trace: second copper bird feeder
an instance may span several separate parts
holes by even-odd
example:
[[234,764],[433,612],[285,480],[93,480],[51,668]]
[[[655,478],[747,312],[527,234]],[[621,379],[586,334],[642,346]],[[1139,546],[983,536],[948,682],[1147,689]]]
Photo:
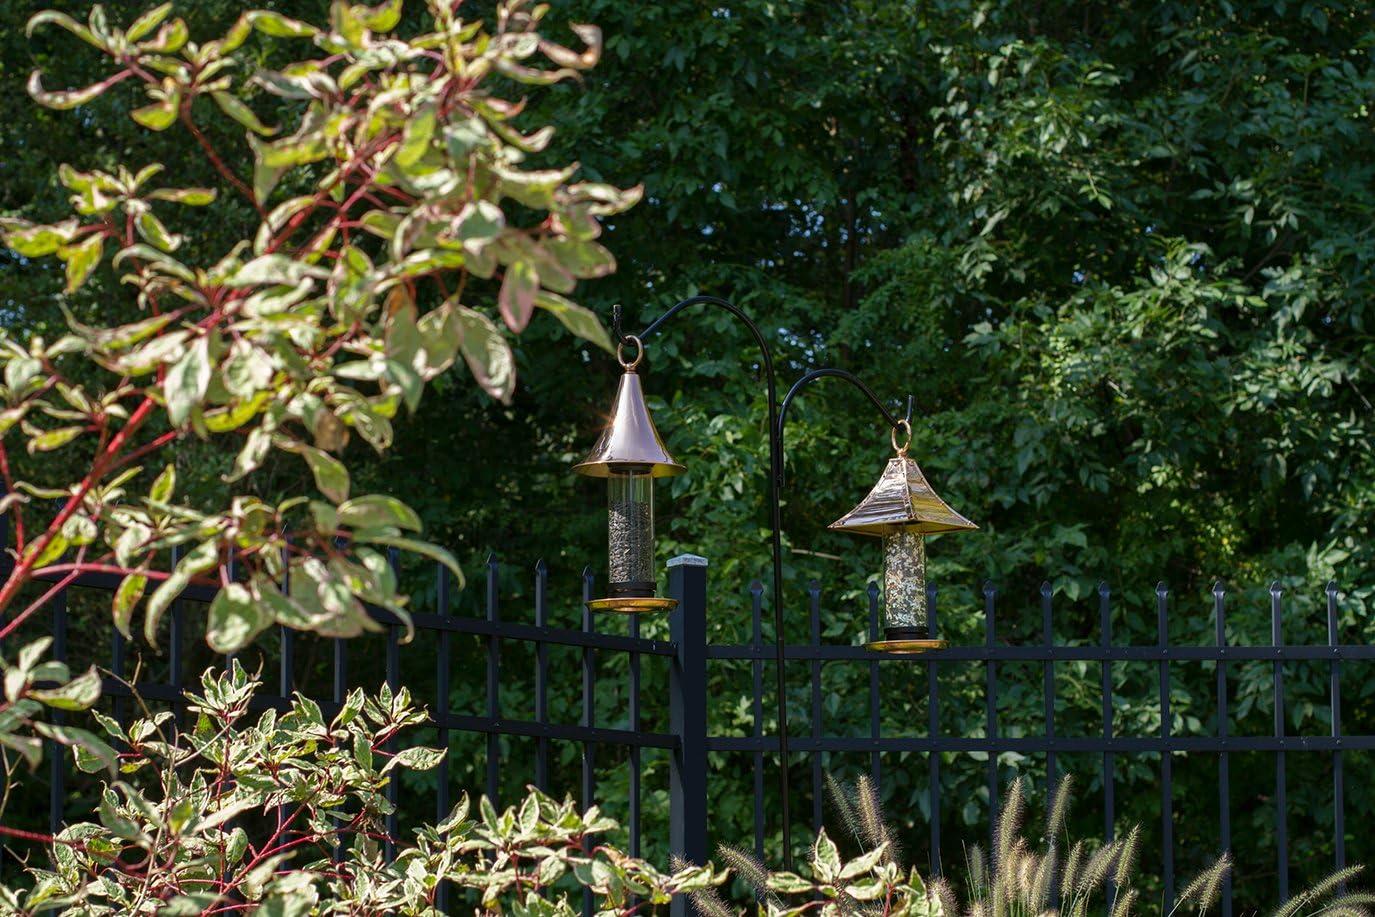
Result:
[[932,534],[978,529],[976,525],[955,511],[936,494],[915,460],[907,455],[911,427],[904,420],[908,441],[898,447],[895,428],[892,438],[895,454],[868,495],[853,509],[828,527],[832,529],[882,538],[884,549],[884,639],[867,644],[868,649],[891,653],[919,653],[944,647],[945,641],[930,638],[928,627],[925,536]]

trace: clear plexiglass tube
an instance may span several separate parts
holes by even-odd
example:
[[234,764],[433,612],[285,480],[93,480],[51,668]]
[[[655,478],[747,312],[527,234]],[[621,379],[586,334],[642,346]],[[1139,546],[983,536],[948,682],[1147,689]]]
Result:
[[654,596],[654,562],[653,479],[647,470],[633,469],[617,470],[608,479],[608,536],[609,588],[611,596]]

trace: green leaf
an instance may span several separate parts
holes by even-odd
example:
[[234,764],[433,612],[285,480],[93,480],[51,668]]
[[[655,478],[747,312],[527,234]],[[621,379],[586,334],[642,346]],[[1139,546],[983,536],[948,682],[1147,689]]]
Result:
[[545,243],[545,249],[561,267],[574,277],[581,279],[593,279],[607,276],[616,270],[616,261],[610,251],[598,243],[590,240],[556,239]]
[[432,769],[440,763],[445,754],[445,750],[420,747],[412,747],[400,751],[385,764],[380,773],[384,774],[397,767],[403,767],[413,770],[423,771]]
[[130,625],[134,608],[143,595],[148,582],[148,577],[142,573],[130,573],[124,577],[115,593],[112,604],[113,623],[126,639],[131,639]]
[[73,748],[76,752],[78,766],[84,771],[90,772],[92,763],[97,767],[102,766],[113,776],[118,770],[117,756],[114,750],[100,738],[84,729],[39,721],[34,723],[34,728],[37,733],[56,742]]
[[190,206],[205,206],[214,202],[217,196],[217,190],[213,188],[188,188],[184,189],[158,189],[153,191],[148,195],[149,199],[165,201]]
[[149,491],[149,500],[155,503],[164,504],[169,503],[174,493],[177,479],[175,464],[169,462],[155,479]]
[[887,850],[886,842],[856,858],[846,863],[836,879],[842,882],[870,873],[876,866],[882,862]]
[[426,542],[397,536],[366,534],[355,535],[355,540],[361,543],[379,544],[418,554],[443,564],[454,575],[457,585],[461,588],[466,580],[461,568],[452,554],[442,547]]
[[372,8],[364,7],[355,8],[360,16],[363,24],[370,30],[376,32],[385,32],[394,29],[400,21],[403,4],[403,0],[385,0]]
[[323,614],[316,609],[308,608],[288,595],[284,594],[272,583],[261,574],[256,574],[250,584],[251,591],[258,602],[271,612],[277,622],[293,628],[304,630],[309,629]]
[[368,528],[388,526],[396,526],[414,531],[420,531],[422,525],[418,515],[401,501],[392,496],[379,494],[362,496],[342,503],[338,508],[338,519],[340,524],[355,528]]
[[129,42],[137,42],[148,35],[162,23],[170,13],[173,7],[172,2],[165,2],[141,15],[128,27],[125,37]]
[[210,648],[218,653],[234,653],[247,645],[265,628],[272,623],[272,617],[257,605],[247,587],[239,583],[230,583],[219,591],[209,607],[206,637]]
[[360,732],[355,732],[353,738],[353,759],[364,772],[371,773],[373,766],[373,752],[368,737]]
[[509,264],[506,268],[498,298],[499,310],[509,328],[518,334],[525,329],[533,313],[536,294],[539,290],[540,277],[538,272],[530,262],[523,260]]
[[145,618],[144,635],[150,645],[157,647],[157,629],[162,616],[170,605],[182,592],[195,576],[217,566],[219,562],[219,544],[212,540],[200,544],[181,559],[170,576],[161,583],[148,600]]
[[198,282],[196,273],[187,266],[149,245],[140,242],[120,250],[112,261],[114,267],[118,268],[122,262],[132,257],[144,260],[157,267],[160,272],[184,281],[190,285]]
[[240,479],[260,467],[271,448],[271,436],[264,428],[258,427],[249,432],[244,445],[237,456],[231,473],[223,478],[228,482],[232,482]]
[[767,887],[782,894],[793,895],[805,894],[811,892],[815,887],[814,883],[792,872],[774,872],[769,874],[767,881]]
[[73,240],[79,225],[74,218],[57,224],[37,225],[22,224],[5,232],[4,237],[7,245],[21,255],[32,258],[56,253]]
[[412,114],[405,124],[402,140],[393,157],[397,165],[403,168],[408,168],[418,162],[428,150],[434,135],[437,119],[437,111],[435,105],[427,105]]
[[154,39],[144,42],[140,46],[140,50],[149,53],[169,55],[181,50],[187,43],[189,39],[189,31],[185,22],[180,19],[176,19],[163,25]]
[[97,266],[103,253],[104,239],[102,235],[96,233],[90,235],[80,243],[60,249],[60,255],[66,262],[66,293],[71,294],[82,286]]
[[465,250],[476,253],[489,242],[497,238],[505,227],[505,215],[497,205],[486,199],[465,204],[455,220],[451,231],[454,236],[462,242]]
[[[213,892],[195,892],[174,895],[164,904],[159,907],[157,911],[158,917],[195,917],[212,911],[215,904],[222,900],[220,896]],[[260,908],[254,914],[263,914],[264,910]],[[309,913],[309,904],[307,909],[305,913]]]
[[232,94],[227,92],[218,91],[211,93],[214,100],[226,114],[254,133],[265,136],[276,133],[277,128],[268,126],[262,122],[249,106]]
[[615,347],[606,329],[594,312],[587,308],[574,303],[559,294],[541,290],[535,297],[535,305],[551,313],[574,335],[587,340],[610,353],[615,353]]
[[274,37],[301,38],[314,36],[320,31],[313,26],[281,15],[275,12],[263,10],[255,10],[247,14],[248,21],[261,33]]
[[336,503],[348,500],[350,484],[349,474],[345,464],[322,450],[308,446],[302,446],[298,450],[310,467],[317,487],[325,496]]
[[209,354],[209,335],[201,335],[186,351],[182,358],[172,365],[166,373],[163,388],[163,394],[166,402],[169,421],[175,426],[184,426],[194,409],[200,406],[204,399],[210,383],[213,368]]
[[165,252],[172,252],[180,246],[183,240],[180,235],[169,232],[163,223],[149,210],[145,210],[136,217],[136,226],[139,236],[158,249]]
[[266,898],[254,912],[255,917],[306,917],[313,912],[317,903],[318,892],[311,888],[309,889],[293,889],[280,894],[273,894]]
[[130,114],[133,120],[144,127],[154,131],[162,131],[174,124],[177,118],[179,105],[179,99],[175,97],[168,98],[133,110]]
[[49,707],[64,710],[85,710],[94,705],[101,696],[101,679],[93,665],[84,674],[56,688],[46,689],[30,689],[29,696]]
[[461,352],[475,379],[488,394],[504,403],[509,403],[515,389],[515,363],[513,354],[508,343],[495,324],[484,315],[466,306],[459,306],[457,310],[458,321],[463,333]]
[[[61,558],[70,546],[67,539],[60,531],[52,536],[37,555],[32,564],[33,569],[41,569],[47,565]],[[30,551],[37,541],[33,541],[29,546]]]
[[77,425],[45,431],[30,439],[27,446],[29,453],[53,451],[69,443],[83,432],[85,428]]
[[241,427],[258,416],[271,397],[270,392],[262,391],[250,399],[237,402],[228,408],[207,411],[204,416],[205,427],[209,432],[219,433],[231,431]]

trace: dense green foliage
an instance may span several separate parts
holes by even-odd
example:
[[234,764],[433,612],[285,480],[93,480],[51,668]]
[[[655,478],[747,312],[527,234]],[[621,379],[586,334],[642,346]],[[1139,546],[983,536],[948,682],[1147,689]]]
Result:
[[[1286,585],[1286,638],[1321,641],[1320,584],[1339,580],[1343,636],[1368,640],[1375,485],[1370,436],[1375,347],[1372,331],[1372,27],[1364,3],[817,3],[566,0],[557,18],[598,23],[607,35],[606,59],[583,81],[536,92],[528,117],[560,125],[548,156],[579,159],[591,180],[646,184],[643,203],[613,221],[602,240],[619,258],[619,273],[576,294],[604,317],[617,301],[638,321],[699,290],[736,299],[767,329],[785,382],[815,365],[857,370],[885,397],[916,396],[915,454],[939,491],[984,531],[931,544],[943,626],[954,641],[982,638],[975,586],[987,576],[1001,587],[1000,639],[1028,640],[1039,631],[1036,585],[1054,583],[1058,640],[1097,641],[1095,582],[1114,584],[1116,640],[1154,640],[1154,583],[1172,585],[1171,637],[1184,643],[1210,639],[1212,580],[1237,584],[1229,614],[1237,639],[1269,639],[1265,586],[1276,576]],[[575,354],[554,323],[534,324],[515,347],[521,383],[509,407],[445,382],[398,434],[393,457],[358,470],[358,486],[395,493],[418,509],[433,540],[451,546],[470,570],[494,549],[518,572],[546,557],[569,624],[579,568],[600,563],[602,493],[566,471],[592,438],[610,395],[615,365],[591,347]],[[753,344],[723,313],[685,314],[650,343],[646,380],[661,431],[690,472],[660,493],[666,552],[689,550],[711,557],[719,640],[748,636],[748,580],[766,573],[763,389]],[[826,639],[853,641],[866,623],[859,590],[878,564],[872,547],[821,531],[865,492],[889,447],[879,421],[850,391],[815,389],[803,397],[789,433],[788,571],[794,637],[805,635],[803,583],[821,579]],[[27,3],[2,11],[4,212],[49,220],[63,204],[51,165],[78,150],[116,161],[137,150],[193,184],[213,180],[194,152],[140,131],[125,116],[137,99],[112,92],[75,120],[34,109],[19,91],[29,69],[65,55],[58,37],[22,38]],[[1244,903],[1264,903],[1274,888],[1270,760],[1234,757],[1238,889]],[[1293,858],[1321,874],[1332,856],[1330,766],[1314,756],[1290,755]],[[1201,865],[1216,847],[1216,774],[1212,760],[1177,761],[1176,835],[1186,864]],[[981,762],[951,758],[944,769],[947,828],[979,832],[989,816]],[[30,323],[55,322],[59,271],[18,260],[5,266],[6,301]],[[1153,871],[1157,759],[1117,760],[1122,816],[1146,825],[1144,870]],[[713,823],[724,841],[746,837],[750,820],[746,758],[718,759]],[[885,760],[887,802],[914,839],[925,837],[925,759]],[[1114,666],[1120,732],[1143,735],[1159,727],[1152,668]],[[952,666],[942,677],[942,728],[959,735],[982,730],[981,673]],[[1326,732],[1325,667],[1289,667],[1287,717],[1291,731]],[[1098,672],[1069,665],[1059,669],[1062,735],[1096,731]],[[1214,731],[1211,670],[1176,664],[1175,731]],[[1269,667],[1233,665],[1234,732],[1270,730]],[[1040,730],[1039,666],[1006,667],[1005,730]],[[827,730],[857,730],[866,671],[827,668]],[[744,672],[715,670],[714,731],[749,728]],[[888,667],[884,729],[911,732],[927,714],[902,669]],[[1371,681],[1347,677],[1346,729],[1371,731]],[[1348,756],[1348,804],[1361,816],[1375,812],[1368,761]],[[195,28],[226,29],[238,5],[211,0],[184,11]],[[183,479],[211,489],[227,457],[191,454]],[[235,202],[186,235],[215,252]],[[1099,761],[1065,757],[1090,795]],[[624,717],[623,696],[603,690],[602,722]],[[324,4],[283,0],[278,8],[310,19]],[[804,668],[792,680],[797,717],[808,708]],[[509,709],[523,709],[529,693],[514,683],[502,692]],[[81,309],[105,309],[98,276]],[[481,687],[474,678],[454,700],[471,708]],[[122,22],[142,4],[109,4]],[[73,86],[90,62],[70,59]],[[1005,755],[1007,769],[1042,766]],[[512,789],[530,778],[510,767]],[[1353,837],[1353,859],[1372,852]]]

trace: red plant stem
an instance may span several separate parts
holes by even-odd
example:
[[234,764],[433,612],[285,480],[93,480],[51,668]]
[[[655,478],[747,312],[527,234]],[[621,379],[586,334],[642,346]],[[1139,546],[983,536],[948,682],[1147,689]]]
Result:
[[0,631],[0,640],[5,640],[17,627],[80,576],[79,571],[73,571],[56,583],[41,596],[3,627]]
[[112,465],[110,471],[118,470],[152,452],[178,439],[183,431],[177,430],[172,430],[165,433],[121,458]]
[[47,845],[54,843],[57,839],[52,835],[18,829],[10,827],[0,824],[0,835],[26,840]]
[[[15,523],[16,549],[21,552],[24,550],[25,538],[23,515],[21,505],[18,501],[11,505],[10,511]],[[0,474],[3,478],[6,494],[13,494],[15,490],[8,460],[7,450],[2,440],[0,440]]]
[[[19,559],[0,591],[0,612],[9,607],[21,587],[30,579],[34,563],[64,524],[74,513],[89,492],[107,471],[112,460],[123,448],[132,436],[146,421],[156,405],[152,396],[146,396],[130,416],[129,420],[111,440],[103,452],[97,456],[88,473],[44,533],[35,539],[29,551]],[[38,609],[36,604],[10,620],[0,632],[0,639],[9,634]]]
[[[288,843],[276,848],[272,847],[287,828],[305,808],[306,803],[303,802],[291,815],[280,823],[276,830],[258,851],[250,862],[243,867],[241,872],[245,875],[267,857],[280,851],[298,845],[300,841]],[[225,891],[233,888],[239,880],[228,885]]]
[[187,98],[181,104],[179,114],[181,122],[196,140],[221,176],[248,199],[262,218],[267,219],[267,211],[257,200],[251,188],[226,165],[209,140],[194,122],[191,116],[191,99]]
[[[79,575],[85,573],[109,573],[123,575],[138,573],[154,580],[163,580],[171,577],[173,573],[148,569],[138,570],[117,565],[91,562],[93,563],[72,563],[47,565],[32,572],[32,577],[65,572],[74,572]],[[194,584],[214,587],[219,583],[214,577],[196,576],[189,581]]]
[[[350,176],[365,164],[367,158],[375,152],[400,139],[400,133],[393,133],[376,141],[369,147],[358,150],[349,164],[342,168],[336,178],[327,186],[318,190],[313,200],[285,224],[280,232],[265,249],[265,254],[273,253],[283,245],[299,226],[321,206],[333,188],[347,181]],[[353,204],[372,187],[364,181],[350,198],[336,207],[335,215],[301,250],[308,250],[344,219]]]

